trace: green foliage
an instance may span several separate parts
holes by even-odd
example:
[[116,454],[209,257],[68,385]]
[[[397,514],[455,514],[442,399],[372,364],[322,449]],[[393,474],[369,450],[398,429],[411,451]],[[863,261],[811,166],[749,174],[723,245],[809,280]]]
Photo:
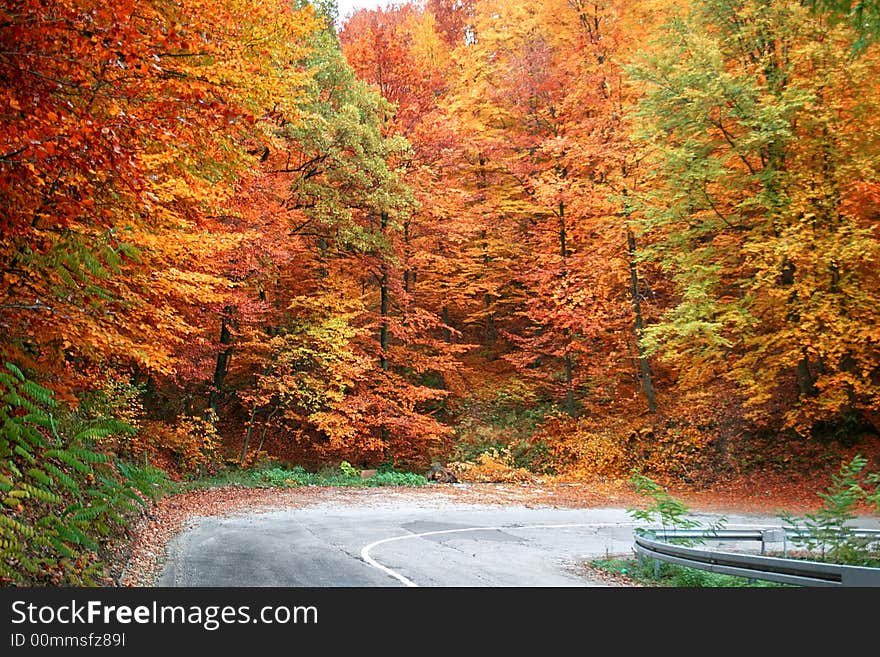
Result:
[[[687,516],[689,508],[669,494],[665,489],[649,478],[635,471],[630,479],[637,492],[650,500],[651,504],[646,509],[628,509],[628,514],[635,519],[650,523],[659,524],[659,528],[665,530],[682,530],[693,529],[711,531],[716,531],[723,528],[727,518],[722,517],[708,526],[704,526],[701,522]],[[685,545],[695,545],[704,544],[704,540],[700,538],[671,538],[670,541]],[[651,532],[651,528],[635,528],[637,533]]]
[[874,506],[877,512],[880,512],[880,473],[870,473],[866,478],[866,484],[874,487],[873,492],[866,491],[865,499],[870,504]]
[[208,479],[192,482],[187,486],[213,485],[233,483],[244,486],[257,487],[266,486],[284,488],[312,486],[367,487],[390,486],[423,486],[427,484],[427,480],[423,475],[410,472],[403,472],[387,469],[379,470],[374,476],[364,479],[361,475],[361,471],[344,460],[337,468],[328,467],[316,472],[310,472],[301,466],[289,466],[271,465],[245,470],[230,470]]
[[643,333],[645,351],[679,368],[678,386],[699,390],[710,376],[734,381],[742,394],[748,419],[809,435],[815,426],[835,425],[850,411],[862,416],[877,404],[877,342],[864,337],[865,326],[877,326],[876,267],[871,266],[880,251],[866,199],[852,192],[854,185],[876,185],[876,133],[867,120],[877,113],[873,85],[877,62],[872,56],[853,59],[847,49],[854,32],[844,24],[830,24],[826,15],[785,0],[704,0],[690,5],[628,69],[632,81],[644,90],[631,116],[635,142],[644,149],[648,185],[632,200],[632,227],[640,237],[641,259],[659,267],[674,285],[674,302]]
[[422,486],[427,484],[426,478],[420,474],[409,472],[379,472],[373,477],[365,480],[365,484],[369,486]]
[[551,450],[549,446],[545,441],[538,439],[537,440],[519,441],[510,446],[514,467],[521,468],[540,474],[552,475],[557,473],[555,466],[551,463]]
[[461,402],[455,413],[457,417],[456,428],[458,439],[452,452],[447,455],[447,460],[461,462],[477,462],[483,454],[510,451],[514,466],[542,474],[553,474],[553,468],[548,459],[549,446],[536,436],[536,431],[546,419],[560,412],[553,401],[539,397],[528,383],[517,377],[511,377],[496,386],[487,385],[473,392]]
[[852,26],[856,34],[852,49],[855,55],[861,55],[869,47],[876,42],[880,36],[880,3],[875,0],[861,0],[855,3],[850,0],[807,0],[807,6],[818,12],[825,12],[835,22],[846,22]]
[[649,478],[635,471],[630,479],[637,492],[651,501],[651,505],[644,509],[628,509],[628,514],[635,519],[650,523],[658,523],[663,530],[674,529],[696,529],[702,525],[698,521],[685,517],[689,510],[687,506],[677,500],[658,484]]
[[411,146],[401,136],[384,136],[382,128],[386,117],[393,113],[393,106],[356,76],[339,49],[335,35],[322,31],[313,35],[309,57],[301,63],[315,73],[300,109],[309,120],[285,126],[283,134],[301,147],[307,163],[291,187],[292,196],[305,213],[331,228],[340,246],[365,253],[389,251],[388,240],[377,225],[367,225],[356,220],[360,213],[377,214],[386,213],[395,225],[400,214],[408,212],[415,202],[411,192],[401,181],[393,163],[406,155]]
[[347,461],[343,460],[340,464],[339,469],[343,476],[352,477],[359,476],[359,471],[355,468]]
[[641,585],[666,587],[711,587],[722,588],[745,587],[778,587],[787,585],[704,571],[662,562],[659,568],[659,577],[656,577],[653,562],[648,560],[642,563],[635,559],[623,558],[592,559],[590,565],[601,570],[621,576]]
[[[857,454],[851,461],[843,464],[827,490],[818,494],[825,504],[816,512],[799,518],[785,511],[781,516],[792,526],[806,531],[804,537],[793,539],[793,543],[800,543],[824,561],[854,565],[877,566],[876,541],[857,537],[848,523],[857,518],[856,512],[861,503],[876,504],[880,477],[876,473],[862,474],[868,460]],[[663,562],[611,559],[591,561],[595,567],[619,573],[623,571],[633,580],[643,583],[652,582],[662,586],[777,586],[769,583],[752,584],[742,578],[716,574]],[[664,529],[703,529],[701,522],[685,517],[689,509],[652,480],[636,472],[629,479],[639,493],[652,501],[646,509],[631,509],[627,512],[635,519],[660,525]],[[726,520],[722,518],[707,529],[720,529]],[[704,541],[677,539],[676,542],[699,543]],[[650,532],[649,528],[636,528],[636,532]]]
[[8,362],[5,371],[0,370],[0,490],[2,508],[0,519],[0,581],[17,584],[94,585],[100,583],[103,568],[98,555],[105,540],[127,523],[125,519],[161,493],[164,480],[163,471],[122,463],[95,447],[95,441],[122,428],[115,422],[95,422],[84,428],[65,420],[71,414],[56,402],[50,391],[27,379],[22,370]]
[[287,469],[278,467],[268,468],[254,473],[253,478],[254,481],[260,481],[275,487],[285,487],[310,485],[316,485],[314,475],[312,475],[299,465],[291,469]]
[[822,507],[814,513],[796,516],[787,512],[783,514],[783,519],[795,528],[806,530],[808,534],[796,540],[822,561],[855,565],[873,565],[877,562],[876,546],[872,547],[874,541],[856,536],[850,523],[857,518],[857,512],[861,504],[877,504],[880,478],[876,472],[862,476],[868,459],[857,453],[849,462],[844,463],[832,478],[832,484],[824,491],[817,494],[823,501]]

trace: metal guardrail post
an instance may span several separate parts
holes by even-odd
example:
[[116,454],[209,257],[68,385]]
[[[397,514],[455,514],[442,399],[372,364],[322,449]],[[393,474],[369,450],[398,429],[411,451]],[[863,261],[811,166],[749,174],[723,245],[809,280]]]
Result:
[[782,542],[785,546],[786,536],[786,532],[782,529],[773,528],[761,530],[761,555],[765,554],[766,545],[768,542],[773,543]]

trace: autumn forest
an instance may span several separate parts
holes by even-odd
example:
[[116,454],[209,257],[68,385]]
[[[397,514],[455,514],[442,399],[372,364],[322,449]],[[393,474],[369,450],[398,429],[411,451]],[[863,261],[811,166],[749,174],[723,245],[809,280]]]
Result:
[[334,0],[4,0],[0,5],[0,400],[0,581],[88,582],[95,555],[160,478],[182,479],[273,462],[316,469],[335,464],[423,473],[433,462],[564,477],[625,477],[635,468],[652,477],[709,486],[722,473],[753,467],[813,468],[846,448],[876,445],[880,439],[880,81],[880,10],[872,3],[796,0],[425,0],[360,11],[341,21]]

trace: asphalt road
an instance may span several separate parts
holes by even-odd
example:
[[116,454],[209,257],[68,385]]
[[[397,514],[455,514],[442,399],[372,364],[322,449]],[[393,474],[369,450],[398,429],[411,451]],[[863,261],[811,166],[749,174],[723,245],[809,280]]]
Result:
[[[601,582],[590,580],[580,565],[590,558],[614,554],[631,554],[633,522],[624,509],[572,509],[451,503],[398,502],[383,504],[325,504],[303,508],[218,518],[197,518],[193,527],[169,542],[164,569],[157,586],[306,587],[577,587],[604,586]],[[778,517],[750,515],[727,516],[726,527],[780,525]],[[707,524],[718,517],[711,514],[689,515]]]

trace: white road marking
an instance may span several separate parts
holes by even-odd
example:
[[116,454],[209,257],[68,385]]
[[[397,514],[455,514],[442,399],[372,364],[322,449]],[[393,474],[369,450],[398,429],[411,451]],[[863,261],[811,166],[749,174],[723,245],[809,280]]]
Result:
[[596,527],[612,527],[635,526],[636,523],[600,523],[576,523],[562,524],[528,525],[483,526],[413,533],[382,539],[366,545],[361,551],[361,558],[370,565],[393,577],[409,587],[419,587],[416,583],[405,576],[378,562],[370,556],[370,551],[380,545],[393,542],[444,534],[471,532],[475,531],[549,529]]

